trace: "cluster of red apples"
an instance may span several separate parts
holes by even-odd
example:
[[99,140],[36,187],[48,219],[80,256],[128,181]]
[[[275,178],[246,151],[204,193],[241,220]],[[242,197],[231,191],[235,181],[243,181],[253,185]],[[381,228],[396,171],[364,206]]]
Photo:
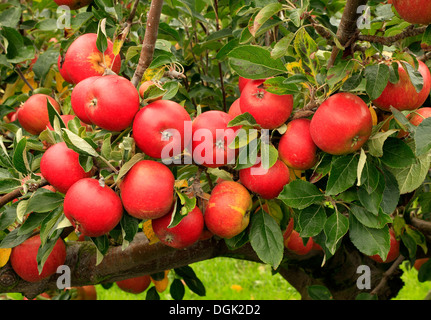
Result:
[[[79,232],[88,237],[97,237],[107,234],[118,225],[124,211],[137,219],[151,220],[154,232],[164,244],[179,249],[186,248],[200,239],[205,228],[217,236],[228,239],[237,235],[248,227],[253,194],[267,200],[276,198],[290,179],[290,170],[308,170],[316,164],[319,150],[334,155],[349,154],[360,149],[370,136],[373,124],[369,108],[361,98],[349,92],[336,93],[322,103],[312,117],[290,120],[294,104],[293,95],[276,95],[265,90],[265,79],[255,80],[239,78],[240,97],[234,102],[228,112],[214,110],[203,112],[192,119],[183,106],[173,101],[157,100],[141,108],[140,94],[128,79],[118,75],[121,69],[121,58],[112,53],[112,42],[108,41],[108,49],[102,54],[96,49],[96,34],[83,34],[72,43],[64,56],[59,56],[58,67],[64,79],[75,86],[70,97],[74,115],[63,115],[64,119],[78,117],[83,124],[117,132],[132,126],[132,134],[138,148],[153,159],[139,161],[126,174],[119,185],[119,193],[94,177],[95,171],[85,172],[79,162],[79,155],[63,142],[50,146],[42,156],[40,167],[42,176],[58,191],[65,194],[64,213]],[[262,129],[273,130],[288,124],[277,146],[279,158],[271,168],[263,170],[259,156],[255,166],[239,170],[239,181],[220,181],[213,189],[204,213],[197,205],[176,227],[168,228],[175,208],[175,178],[168,166],[161,162],[165,156],[175,157],[187,150],[191,152],[195,163],[208,168],[221,167],[235,162],[236,153],[229,148],[240,127],[228,127],[229,122],[244,112],[251,114]],[[382,95],[372,103],[385,112],[392,106],[399,110],[419,110],[430,93],[431,77],[427,67],[419,61],[419,70],[425,81],[421,92],[416,92],[403,66],[399,67],[399,82],[395,84],[389,82]],[[36,256],[41,238],[34,236],[12,250],[11,263],[16,272],[27,281],[37,281],[54,273],[57,267],[65,262],[67,249],[60,238],[46,262],[42,273],[37,272]],[[49,127],[47,100],[60,113],[62,108],[52,97],[35,93],[19,108],[17,118],[22,127],[30,134],[37,135]],[[318,247],[311,239],[304,245],[291,220],[285,234],[285,246],[297,254],[305,254]],[[390,252],[387,261],[395,256],[398,241],[393,240],[395,253]],[[191,135],[186,132],[187,122],[191,123]],[[428,115],[423,114],[415,125]]]

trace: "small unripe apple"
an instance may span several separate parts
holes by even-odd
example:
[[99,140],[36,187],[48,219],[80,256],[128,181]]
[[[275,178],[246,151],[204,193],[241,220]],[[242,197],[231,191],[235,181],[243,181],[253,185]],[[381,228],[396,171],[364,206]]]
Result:
[[249,192],[244,186],[237,182],[231,181],[223,181],[215,186],[211,193],[207,207],[204,214],[204,219],[206,227],[215,235],[220,237],[229,239],[239,234],[248,226],[250,216],[249,212],[252,206],[252,199]]
[[38,234],[29,238],[19,245],[13,248],[11,253],[10,260],[13,270],[24,280],[30,282],[37,282],[50,276],[57,272],[57,268],[65,263],[66,255],[66,247],[64,241],[60,238],[58,239],[43,266],[42,272],[39,275],[37,259],[37,255],[41,242],[40,235]]
[[151,160],[142,160],[137,163],[128,171],[120,185],[121,197],[125,210],[132,216],[141,219],[155,219],[167,214],[172,207],[174,199],[174,191],[175,177],[168,167],[161,163]]
[[185,217],[183,217],[179,224],[170,228],[168,227],[171,221],[173,213],[173,210],[169,213],[159,218],[152,220],[152,227],[154,232],[161,242],[168,246],[178,249],[183,249],[193,244],[201,238],[204,226],[204,221],[203,214],[197,205],[193,210],[188,213]]
[[71,186],[80,179],[92,177],[92,170],[86,173],[79,163],[79,154],[73,150],[68,148],[65,142],[60,142],[49,147],[42,156],[40,164],[40,169],[43,176],[55,189],[62,193],[66,193]]
[[64,213],[66,217],[79,232],[89,237],[98,237],[109,233],[120,222],[123,212],[123,208],[120,197],[108,186],[96,179],[90,178],[86,178],[80,180],[71,186],[67,192],[64,201]]
[[278,160],[275,163],[271,168],[267,169],[263,167],[260,157],[258,158],[257,163],[252,167],[239,170],[239,177],[242,184],[249,190],[259,195],[264,199],[272,199],[277,197],[287,183],[289,183],[290,177],[289,169],[282,161]]
[[127,279],[119,281],[116,282],[117,286],[122,290],[129,293],[138,294],[143,292],[148,288],[151,283],[151,277],[148,275],[144,275],[144,276]]
[[47,125],[49,125],[48,106],[47,99],[55,109],[59,112],[61,111],[60,106],[56,100],[48,95],[39,93],[33,95],[24,102],[19,108],[17,112],[17,117],[20,124],[25,130],[31,134],[36,135],[40,134],[41,132],[45,130]]

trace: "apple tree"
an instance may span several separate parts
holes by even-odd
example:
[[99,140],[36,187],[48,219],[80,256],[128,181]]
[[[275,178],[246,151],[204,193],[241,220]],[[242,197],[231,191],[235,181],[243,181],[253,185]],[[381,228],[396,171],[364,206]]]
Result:
[[159,290],[169,289],[173,298],[181,299],[186,288],[205,296],[205,283],[193,272],[193,263],[217,257],[229,257],[267,264],[297,289],[303,299],[391,299],[403,288],[401,264],[406,261],[411,267],[422,261],[417,281],[430,281],[431,207],[430,177],[431,151],[430,89],[431,5],[428,0],[417,1],[329,0],[214,0],[90,1],[17,0],[0,2],[0,75],[1,79],[0,192],[0,293],[19,292],[31,299],[45,291],[64,299],[71,298],[71,292],[58,285],[66,278],[68,287],[78,288],[99,284],[108,287],[113,283],[146,276],[144,290],[150,285],[149,275],[164,286],[148,288],[147,299],[159,299]]

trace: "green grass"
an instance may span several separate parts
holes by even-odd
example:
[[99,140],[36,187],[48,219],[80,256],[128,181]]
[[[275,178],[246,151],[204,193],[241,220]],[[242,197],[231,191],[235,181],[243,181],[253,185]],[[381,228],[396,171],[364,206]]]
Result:
[[[269,266],[257,263],[227,258],[215,258],[213,259],[196,263],[191,266],[200,280],[204,283],[206,290],[206,295],[202,298],[187,288],[186,289],[184,300],[197,300],[201,299],[216,300],[296,300],[300,299],[299,293],[291,286],[278,274],[272,274]],[[417,279],[417,272],[414,268],[410,268],[404,263],[401,268],[405,271],[401,279],[405,282],[405,286],[394,300],[423,300],[431,288],[431,282],[420,283]],[[105,300],[144,300],[146,296],[146,292],[137,295],[124,292],[114,285],[108,291],[101,286],[97,285],[98,299]],[[173,300],[168,289],[160,295],[162,300]],[[172,273],[171,276],[170,283],[172,280]]]

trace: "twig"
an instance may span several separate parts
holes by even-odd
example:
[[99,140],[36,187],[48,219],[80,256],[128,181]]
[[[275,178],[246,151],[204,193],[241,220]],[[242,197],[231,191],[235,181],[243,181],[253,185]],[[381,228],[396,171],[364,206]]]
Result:
[[[220,78],[221,89],[222,93],[223,107],[223,109],[226,113],[227,111],[226,96],[224,84],[224,76],[223,74],[221,62],[218,62],[218,67]],[[220,29],[219,21],[218,8],[218,0],[214,0],[214,7],[216,22],[216,30],[219,31]]]
[[134,86],[137,87],[143,76],[146,70],[149,66],[152,61],[156,42],[158,34],[158,30],[162,8],[163,6],[163,0],[152,0],[151,3],[147,21],[145,34],[140,55],[139,62],[131,81]]
[[389,269],[384,273],[382,278],[377,286],[372,290],[370,294],[373,295],[378,295],[381,289],[384,287],[391,276],[398,268],[400,264],[404,261],[405,257],[402,255],[400,255],[393,263]]
[[[23,188],[21,187],[20,187],[8,193],[1,197],[0,198],[0,208],[2,207],[11,201],[21,196]],[[40,188],[49,184],[47,180],[45,179],[41,179],[41,181],[33,186],[32,189],[33,190]]]
[[[362,5],[366,5],[369,0],[347,0],[346,4],[340,23],[338,30],[336,35],[341,45],[346,48],[348,43],[352,43],[352,39],[357,31],[357,19],[359,18],[358,7]],[[340,50],[335,44],[332,50],[330,59],[328,61],[328,69],[334,65],[337,56]]]
[[20,77],[25,83],[28,87],[29,87],[30,91],[34,91],[34,89],[25,77],[22,72],[20,68],[21,67],[15,66],[15,70]]
[[425,26],[417,28],[414,28],[414,25],[411,25],[405,29],[400,33],[396,35],[387,37],[371,35],[358,35],[357,40],[371,42],[378,43],[389,46],[390,45],[397,41],[402,40],[406,38],[418,35],[423,33],[426,31],[427,27]]
[[426,233],[431,234],[431,222],[421,219],[415,217],[411,217],[410,220],[411,225],[420,230]]

